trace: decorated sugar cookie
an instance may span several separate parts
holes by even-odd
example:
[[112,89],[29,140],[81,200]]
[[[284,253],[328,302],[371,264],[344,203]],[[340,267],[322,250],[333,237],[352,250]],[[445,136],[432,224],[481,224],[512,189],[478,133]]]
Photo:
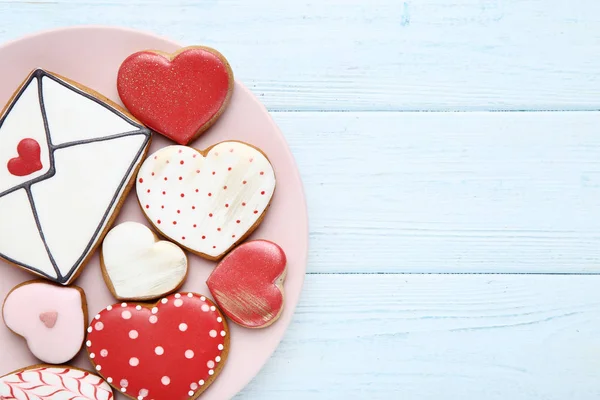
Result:
[[177,290],[183,283],[186,277],[188,269],[188,262],[184,251],[175,244],[167,241],[160,241],[148,227],[135,222],[125,222],[112,229],[107,235],[102,246],[101,262],[106,282],[114,296],[120,300],[144,300],[155,299]]
[[37,365],[13,372],[0,378],[0,399],[5,400],[113,400],[114,398],[111,387],[101,378],[86,371],[67,366],[58,367],[43,365]]
[[267,210],[274,192],[276,183],[274,171],[268,159],[260,150],[242,142],[229,141],[218,144],[202,152],[186,146],[168,146],[148,157],[139,172],[137,182],[137,194],[141,207],[148,219],[160,233],[200,256],[214,260],[221,258],[230,249],[250,234],[261,222]]
[[54,282],[68,285],[75,279],[97,246],[116,215],[147,150],[152,133],[115,104],[87,88],[54,74],[41,70],[35,70],[18,90],[0,117],[0,258]]
[[117,88],[122,101],[128,110],[150,128],[182,145],[190,143],[213,124],[223,112],[228,104],[234,87],[233,73],[227,60],[217,50],[196,46],[184,48],[174,54],[170,54],[154,51],[142,51],[129,56],[122,64],[118,73]]
[[13,289],[5,299],[2,312],[4,321],[7,327],[16,334],[24,338],[32,354],[45,363],[56,364],[62,364],[75,357],[83,345],[87,323],[87,307],[85,295],[82,289],[75,286],[67,287],[60,286],[40,281],[31,281],[20,285]]
[[222,370],[229,351],[229,331],[224,317],[214,304],[204,296],[192,293],[179,293],[164,298],[154,305],[127,303],[117,304],[108,307],[97,315],[90,324],[86,344],[90,359],[96,370],[115,388],[132,399],[145,400],[183,400],[196,399],[216,378]]
[[226,315],[239,325],[249,328],[264,328],[275,322],[279,317],[283,309],[284,298],[283,285],[286,273],[286,256],[283,250],[276,244],[265,240],[255,240],[243,244],[234,249],[221,261],[207,280],[207,284],[217,303]]

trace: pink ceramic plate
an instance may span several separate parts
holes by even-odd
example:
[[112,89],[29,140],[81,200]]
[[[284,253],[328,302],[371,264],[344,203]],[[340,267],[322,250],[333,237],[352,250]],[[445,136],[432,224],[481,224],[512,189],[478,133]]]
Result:
[[[278,185],[271,207],[263,223],[251,238],[262,238],[275,241],[286,251],[288,258],[288,276],[285,284],[286,304],[281,319],[272,326],[263,330],[248,330],[231,324],[231,349],[229,358],[223,372],[201,398],[220,400],[233,397],[255,376],[276,348],[289,324],[299,299],[306,269],[308,238],[307,210],[301,180],[292,155],[281,133],[259,101],[241,83],[237,82],[231,104],[216,124],[191,146],[202,149],[223,140],[236,139],[253,144],[264,150],[273,164],[277,175]],[[77,27],[47,32],[27,37],[0,47],[0,104],[4,105],[32,68],[40,67],[73,79],[99,92],[120,103],[116,90],[116,76],[119,65],[130,54],[145,48],[173,52],[180,45],[152,35],[129,30],[104,27]],[[74,284],[84,288],[88,298],[90,316],[94,315],[109,304],[117,303],[104,284],[97,253]],[[40,362],[29,353],[24,341],[0,324],[0,376],[17,369]],[[208,294],[205,281],[215,264],[190,255],[191,266],[188,280],[182,290]],[[16,284],[36,277],[0,261],[0,302]],[[130,220],[147,223],[138,205],[133,189],[121,211],[117,223]],[[150,153],[170,143],[156,134]],[[82,353],[73,364],[90,370],[91,365]]]

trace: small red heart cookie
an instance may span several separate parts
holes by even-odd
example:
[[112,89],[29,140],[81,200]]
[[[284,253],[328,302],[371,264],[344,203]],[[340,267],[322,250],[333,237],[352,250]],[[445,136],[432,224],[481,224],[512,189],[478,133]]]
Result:
[[109,306],[95,317],[88,328],[87,349],[92,363],[109,384],[130,398],[138,400],[183,400],[196,399],[214,380],[222,370],[229,351],[229,336],[227,324],[222,314],[210,300],[203,296],[192,293],[180,293],[164,298],[154,305],[125,303]]
[[242,244],[229,253],[218,265],[208,279],[207,284],[216,301],[226,315],[239,325],[249,328],[261,328],[269,326],[278,319],[283,309],[284,298],[283,291],[283,283],[286,273],[286,256],[283,250],[276,244],[265,240],[256,240]]
[[150,128],[180,144],[188,144],[211,126],[224,111],[232,95],[234,84],[233,72],[225,57],[215,50],[207,47],[194,46],[181,49],[173,55],[155,51],[142,51],[129,56],[122,64],[118,73],[117,86],[120,97],[127,109],[137,118]]

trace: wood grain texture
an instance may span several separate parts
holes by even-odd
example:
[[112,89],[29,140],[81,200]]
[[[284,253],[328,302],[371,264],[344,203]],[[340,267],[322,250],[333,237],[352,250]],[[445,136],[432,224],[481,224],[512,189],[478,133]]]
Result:
[[184,44],[203,44],[216,47],[230,60],[236,77],[246,83],[264,102],[270,110],[525,110],[595,110],[600,108],[600,4],[597,0],[561,1],[517,0],[311,0],[286,1],[249,0],[135,0],[127,1],[87,0],[25,1],[0,0],[0,42],[43,29],[80,24],[108,24],[148,30],[177,40]]
[[563,112],[497,113],[277,113],[274,118],[285,133],[296,156],[306,186],[309,208],[311,235],[309,271],[315,273],[381,272],[440,273],[454,272],[583,273],[600,272],[600,122],[600,113]]
[[597,295],[600,276],[447,275],[310,275],[306,282],[304,295],[292,324],[281,346],[262,372],[238,398],[302,400],[309,399],[382,399],[456,400],[473,399],[498,400],[597,400],[600,396],[600,300]]

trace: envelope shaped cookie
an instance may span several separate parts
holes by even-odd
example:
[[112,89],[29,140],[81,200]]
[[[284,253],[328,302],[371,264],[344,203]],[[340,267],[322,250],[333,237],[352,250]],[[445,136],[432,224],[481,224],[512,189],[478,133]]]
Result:
[[68,284],[74,280],[103,237],[129,189],[149,146],[151,132],[118,106],[87,88],[54,74],[38,69],[33,72],[15,94],[0,117],[0,258],[57,283]]

